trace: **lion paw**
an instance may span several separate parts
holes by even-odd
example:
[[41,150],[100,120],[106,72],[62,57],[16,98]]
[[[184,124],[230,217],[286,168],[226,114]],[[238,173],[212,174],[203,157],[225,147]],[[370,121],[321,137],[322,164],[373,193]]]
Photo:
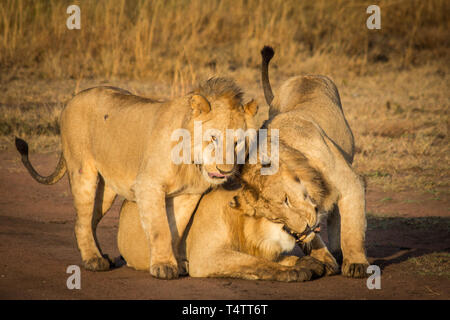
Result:
[[311,256],[312,257],[313,257],[319,261],[324,265],[324,274],[322,275],[326,276],[335,275],[340,273],[340,269],[339,265],[336,261],[332,254],[327,251],[325,252],[314,252],[314,250]]
[[169,280],[178,278],[178,267],[179,266],[168,263],[163,263],[159,264],[155,264],[151,266],[150,267],[150,274],[154,277],[158,279],[162,279]]
[[325,268],[325,272],[324,276],[329,276],[339,274],[340,269],[338,264],[335,262],[325,262],[324,264]]
[[311,280],[313,275],[312,271],[308,269],[300,268],[290,268],[286,270],[277,274],[276,279],[277,281],[288,282],[301,282]]
[[342,267],[342,274],[345,276],[355,278],[363,278],[367,277],[367,272],[366,274],[367,267],[370,265],[367,263],[348,263],[350,262],[344,260]]
[[300,267],[302,269],[306,269],[311,270],[313,276],[316,277],[320,277],[324,275],[325,271],[325,264],[317,259],[313,257],[309,256],[305,256],[301,258],[297,262],[296,266]]
[[93,271],[107,271],[111,268],[111,263],[109,259],[104,257],[95,257],[83,262],[83,266],[86,270]]

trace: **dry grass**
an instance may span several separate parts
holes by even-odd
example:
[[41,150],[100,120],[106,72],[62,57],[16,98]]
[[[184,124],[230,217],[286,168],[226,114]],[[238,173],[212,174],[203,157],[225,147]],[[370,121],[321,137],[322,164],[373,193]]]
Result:
[[414,271],[421,275],[430,276],[443,276],[450,280],[450,253],[446,252],[437,252],[419,257],[409,258],[406,263],[413,267]]
[[[222,73],[228,69],[253,68],[259,65],[258,51],[264,43],[270,43],[276,48],[279,55],[277,66],[287,73],[308,58],[314,56],[320,57],[342,55],[347,57],[345,70],[350,69],[355,72],[364,72],[368,63],[394,60],[399,67],[421,64],[421,57],[426,56],[433,59],[445,57],[449,46],[450,4],[447,0],[422,1],[418,0],[375,1],[380,5],[382,13],[382,29],[378,31],[369,30],[364,26],[367,18],[366,9],[373,1],[339,1],[319,0],[315,1],[275,0],[270,1],[256,0],[194,0],[188,1],[166,0],[140,0],[45,1],[5,0],[0,2],[0,66],[12,76],[23,72],[44,78],[73,78],[111,77],[173,81],[182,88],[211,72]],[[66,25],[66,8],[71,4],[78,4],[81,9],[81,30],[67,30]]]
[[[450,48],[450,2],[445,0],[339,1],[250,0],[182,1],[168,0],[112,1],[45,1],[5,0],[0,3],[0,149],[11,148],[14,134],[30,140],[33,151],[51,151],[58,148],[58,115],[64,104],[73,94],[87,87],[104,84],[117,85],[139,94],[169,98],[183,94],[196,82],[213,75],[233,76],[247,93],[263,104],[262,93],[259,86],[259,51],[263,44],[272,44],[277,52],[270,69],[274,88],[289,76],[305,73],[326,74],[334,79],[341,93],[345,112],[355,135],[357,146],[355,166],[373,184],[392,190],[412,189],[448,193],[450,178],[449,158]],[[382,30],[368,30],[365,26],[367,6],[374,3],[381,7]],[[77,3],[81,9],[81,30],[67,30],[66,25],[66,7]]]
[[442,70],[440,65],[431,65],[405,71],[395,71],[351,80],[349,86],[342,99],[345,110],[356,139],[357,151],[355,162],[356,168],[366,176],[370,182],[381,186],[386,190],[426,190],[432,192],[448,192],[450,184],[449,113],[450,100],[449,91],[450,78],[449,69],[444,76],[438,71]]

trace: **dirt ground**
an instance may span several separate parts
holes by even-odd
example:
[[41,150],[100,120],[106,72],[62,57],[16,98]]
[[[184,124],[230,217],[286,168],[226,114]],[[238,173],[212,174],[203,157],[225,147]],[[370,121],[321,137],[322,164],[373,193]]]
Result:
[[[69,265],[81,265],[80,256],[77,249],[74,232],[75,211],[73,207],[67,178],[52,186],[38,185],[28,174],[22,166],[16,153],[10,151],[0,154],[0,254],[0,299],[409,299],[450,299],[450,198],[435,198],[432,194],[410,192],[388,193],[369,188],[367,194],[368,229],[367,234],[367,251],[370,263],[381,266],[381,289],[368,290],[365,279],[350,279],[339,275],[318,279],[304,283],[280,283],[269,281],[251,281],[231,279],[207,279],[186,277],[171,281],[158,280],[143,272],[139,272],[120,264],[109,272],[95,273],[81,269],[81,290],[69,290],[65,284],[69,275],[66,270]],[[116,199],[113,209],[99,225],[98,237],[104,252],[114,259],[119,257],[116,240],[120,199]],[[52,171],[57,161],[57,154],[32,154],[31,160],[38,170],[45,174]]]

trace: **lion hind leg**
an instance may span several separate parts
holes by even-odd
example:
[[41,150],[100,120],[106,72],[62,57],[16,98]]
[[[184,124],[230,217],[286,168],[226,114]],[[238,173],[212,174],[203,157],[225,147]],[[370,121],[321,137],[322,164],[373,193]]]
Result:
[[97,244],[95,233],[96,226],[100,219],[94,219],[94,213],[97,191],[98,173],[96,169],[86,165],[73,170],[69,169],[70,182],[74,201],[74,205],[77,212],[77,218],[75,227],[75,231],[78,247],[80,251],[84,267],[88,270],[95,271],[102,271],[109,270],[110,266],[109,260],[103,256]]

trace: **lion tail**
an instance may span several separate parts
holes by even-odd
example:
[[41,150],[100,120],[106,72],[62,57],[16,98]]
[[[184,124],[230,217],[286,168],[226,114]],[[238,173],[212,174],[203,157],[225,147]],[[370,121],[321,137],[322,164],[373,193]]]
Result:
[[264,46],[262,50],[261,51],[262,59],[261,70],[262,84],[266,101],[270,107],[274,97],[271,86],[269,78],[269,73],[268,69],[269,63],[272,58],[274,55],[274,51],[272,47],[268,46]]
[[52,174],[46,177],[42,176],[34,169],[29,160],[28,155],[28,146],[27,142],[21,139],[16,137],[15,140],[15,144],[17,149],[21,155],[22,162],[32,177],[38,182],[44,184],[49,185],[53,184],[57,182],[63,177],[67,170],[64,158],[61,152],[57,166]]

